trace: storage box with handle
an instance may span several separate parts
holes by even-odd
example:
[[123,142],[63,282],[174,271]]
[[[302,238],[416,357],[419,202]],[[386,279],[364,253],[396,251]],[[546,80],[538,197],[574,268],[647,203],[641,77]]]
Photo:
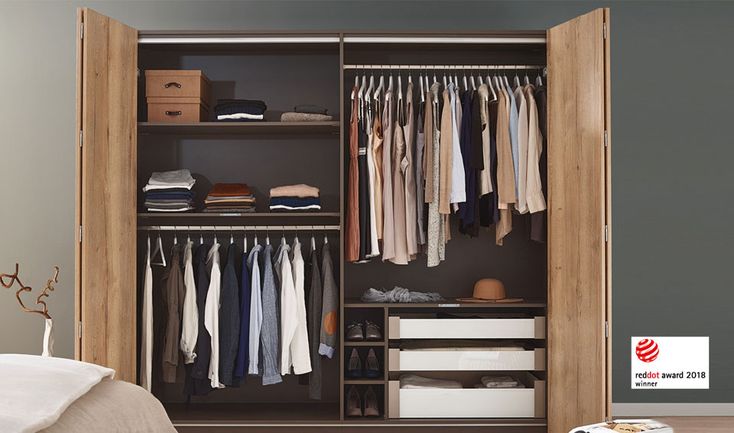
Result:
[[146,95],[148,107],[148,121],[162,123],[194,123],[208,120],[209,112],[210,84],[208,78],[199,70],[147,70],[145,74],[146,78]]

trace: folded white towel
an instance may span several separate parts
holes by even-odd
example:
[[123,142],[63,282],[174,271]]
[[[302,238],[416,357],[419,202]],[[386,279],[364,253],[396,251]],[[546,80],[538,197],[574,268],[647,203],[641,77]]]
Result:
[[261,120],[264,118],[264,114],[253,115],[255,114],[241,113],[236,113],[234,114],[218,115],[216,120],[239,120],[243,119],[256,120]]
[[155,190],[177,188],[185,188],[190,190],[196,182],[188,169],[177,170],[162,172],[154,172],[149,179],[147,184],[143,189],[144,192]]

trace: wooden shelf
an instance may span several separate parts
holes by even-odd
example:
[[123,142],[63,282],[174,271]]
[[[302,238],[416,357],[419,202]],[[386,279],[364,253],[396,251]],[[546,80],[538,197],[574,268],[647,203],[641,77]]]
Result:
[[402,309],[424,308],[429,309],[445,309],[468,308],[500,308],[504,309],[511,308],[546,308],[547,304],[543,300],[529,299],[523,302],[511,303],[471,303],[461,302],[454,299],[447,299],[439,303],[366,303],[357,298],[346,298],[344,303],[345,308],[379,308]]
[[348,341],[344,340],[344,346],[361,347],[383,347],[384,345],[384,341],[380,340],[381,341]]
[[160,123],[138,122],[138,133],[151,135],[156,134],[181,135],[278,135],[339,135],[340,125],[339,121],[315,122],[267,122],[211,122],[189,123]]
[[281,212],[230,213],[183,212],[179,213],[164,213],[147,212],[138,214],[138,225],[189,225],[193,226],[216,225],[340,225],[340,212],[295,212],[291,213]]

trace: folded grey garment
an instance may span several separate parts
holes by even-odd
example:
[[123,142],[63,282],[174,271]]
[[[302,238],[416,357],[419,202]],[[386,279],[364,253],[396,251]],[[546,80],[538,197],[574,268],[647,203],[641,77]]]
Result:
[[362,295],[361,299],[363,302],[380,303],[427,303],[441,301],[445,299],[438,293],[434,292],[425,292],[411,291],[403,287],[395,286],[393,289],[386,291],[370,288]]
[[310,104],[303,104],[301,105],[297,105],[294,107],[294,111],[300,113],[305,113],[318,114],[327,115],[328,109],[324,107],[316,105]]
[[488,388],[524,388],[524,385],[514,378],[509,376],[483,376],[480,380],[483,385]]
[[281,122],[302,122],[315,121],[330,121],[334,119],[331,115],[319,114],[308,113],[292,112],[284,112],[281,116]]
[[190,184],[195,182],[188,169],[177,170],[162,172],[153,172],[149,179],[148,185],[171,185]]
[[420,376],[412,374],[407,374],[405,375],[401,375],[399,379],[401,389],[459,389],[463,387],[461,383],[453,380],[437,379]]

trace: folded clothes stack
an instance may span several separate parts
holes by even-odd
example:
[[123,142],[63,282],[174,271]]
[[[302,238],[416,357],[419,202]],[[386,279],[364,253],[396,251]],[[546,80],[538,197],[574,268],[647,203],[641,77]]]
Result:
[[462,384],[458,381],[452,380],[432,378],[425,377],[412,374],[406,374],[400,376],[399,380],[401,389],[458,389],[462,388]]
[[154,172],[146,185],[143,189],[145,193],[145,201],[144,205],[149,212],[184,212],[193,209],[193,192],[191,191],[196,181],[192,177],[189,169],[183,169],[174,171],[160,172]]
[[265,102],[258,100],[232,99],[220,99],[214,109],[218,121],[260,121],[264,120],[264,114],[267,109]]
[[326,108],[316,105],[296,105],[293,112],[284,112],[281,116],[281,122],[288,122],[329,121],[333,120],[333,116],[327,114],[328,110]]
[[520,382],[516,379],[510,376],[484,376],[480,379],[482,384],[476,387],[497,388],[524,388],[525,386]]
[[204,212],[223,213],[233,212],[238,213],[251,212],[255,212],[255,206],[256,202],[255,197],[249,188],[246,184],[228,183],[217,183],[212,187],[205,200],[205,205]]
[[318,188],[303,184],[297,185],[288,185],[271,188],[270,193],[270,210],[281,211],[306,210],[321,210],[319,194],[320,192]]

